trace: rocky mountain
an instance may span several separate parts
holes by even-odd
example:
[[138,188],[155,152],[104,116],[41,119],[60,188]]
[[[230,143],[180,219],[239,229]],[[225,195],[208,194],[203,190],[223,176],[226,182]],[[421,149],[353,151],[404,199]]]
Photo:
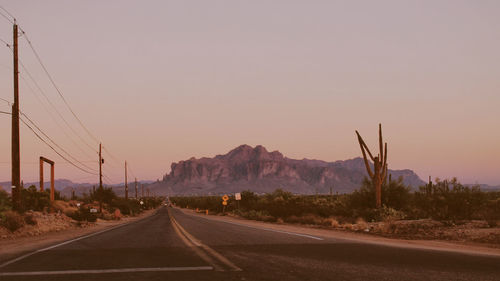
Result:
[[[269,152],[262,146],[253,147],[246,145],[242,145],[223,155],[218,155],[213,158],[195,158],[171,164],[171,172],[165,175],[162,181],[153,183],[148,187],[157,194],[171,195],[176,194],[214,194],[238,192],[246,189],[260,193],[271,192],[278,188],[301,194],[329,194],[331,186],[334,192],[345,193],[359,188],[366,174],[363,159],[357,158],[343,161],[329,162],[306,159],[298,160],[286,158],[278,151]],[[412,170],[388,170],[394,180],[402,176],[405,184],[415,187],[425,184]]]

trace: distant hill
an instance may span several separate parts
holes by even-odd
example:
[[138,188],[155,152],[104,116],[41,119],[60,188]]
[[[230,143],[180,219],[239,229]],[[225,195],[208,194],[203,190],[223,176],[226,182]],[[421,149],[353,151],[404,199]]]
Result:
[[[306,159],[298,160],[287,158],[277,151],[269,152],[262,146],[251,147],[247,145],[242,145],[223,155],[218,155],[212,158],[191,159],[172,164],[170,173],[165,175],[162,181],[150,184],[149,188],[157,194],[169,195],[180,194],[214,194],[238,192],[247,189],[259,193],[271,192],[278,188],[301,194],[327,194],[332,186],[334,192],[347,193],[359,188],[366,174],[363,158],[356,158],[343,161],[329,162]],[[388,170],[394,180],[401,176],[405,184],[414,187],[426,184],[413,171],[407,169],[403,170]]]

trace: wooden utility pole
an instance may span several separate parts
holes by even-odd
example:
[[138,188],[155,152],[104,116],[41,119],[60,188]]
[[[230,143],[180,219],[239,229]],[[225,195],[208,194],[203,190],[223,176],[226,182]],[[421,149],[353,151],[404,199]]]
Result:
[[128,190],[127,175],[127,163],[125,160],[125,199],[128,200]]
[[102,157],[102,146],[100,142],[99,147],[99,188],[98,192],[99,194],[98,198],[99,202],[99,208],[100,208],[99,212],[102,213],[102,197],[103,193],[102,176],[102,164],[104,163],[104,159]]
[[135,198],[138,199],[138,191],[137,180],[135,177]]
[[142,183],[141,186],[141,194],[142,196],[140,197],[144,198],[144,187]]
[[11,179],[12,192],[11,190],[13,205],[13,209],[17,211],[21,211],[21,188],[22,190],[20,175],[20,145],[19,122],[19,86],[18,73],[19,75],[18,66],[18,26],[14,20],[13,31],[13,66],[14,88],[14,102],[12,105],[12,128],[11,143],[12,149],[11,153],[12,167],[12,181]]
[[102,188],[102,165],[104,161],[103,161],[102,157],[101,142],[99,145],[99,188],[103,189]]

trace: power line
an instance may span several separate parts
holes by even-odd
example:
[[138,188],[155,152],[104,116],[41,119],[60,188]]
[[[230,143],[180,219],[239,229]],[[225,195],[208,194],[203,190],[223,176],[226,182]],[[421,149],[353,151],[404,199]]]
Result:
[[30,123],[50,141],[61,150],[71,158],[86,168],[95,172],[98,171],[88,166],[82,162],[78,160],[70,154],[64,149],[56,143],[46,134],[25,114],[22,111],[21,114],[26,118],[27,118]]
[[16,22],[10,19],[5,15],[1,12],[0,11],[0,15],[3,17],[12,24],[13,24],[15,23]]
[[1,38],[0,37],[0,41],[2,41],[6,46],[10,48],[10,44]]
[[21,27],[20,29],[21,31],[24,36],[24,38],[28,43],[35,56],[55,89],[72,114],[89,136],[97,143],[99,143],[99,141],[88,129],[83,123],[79,117],[78,117],[64,97],[61,91],[53,79],[40,57],[38,53],[29,39],[25,32]]
[[2,6],[0,6],[0,10],[1,9],[7,13],[14,21],[16,20],[14,16],[7,10]]
[[[27,116],[24,112],[20,111],[21,115],[23,115],[34,127],[52,143],[61,150],[72,159],[77,162],[79,163],[86,168],[95,172],[96,172],[96,170],[88,166],[74,157],[63,148],[59,145],[51,138],[37,125],[32,121],[32,119]],[[10,105],[12,104],[7,100],[2,98],[1,98],[0,99],[6,102]]]
[[[63,159],[77,168],[85,172],[93,175],[97,175],[97,173],[90,172],[78,166],[69,160],[56,150],[48,143],[22,118],[19,119],[43,142],[48,146]],[[47,138],[52,142],[60,149],[62,150],[72,158],[74,158],[58,145],[49,137],[28,117],[23,113],[21,111],[21,115],[22,115],[27,119]],[[0,113],[11,115],[13,113],[2,111],[0,111]],[[75,160],[81,164],[85,167],[88,168],[86,165],[75,159]]]
[[[65,124],[78,138],[94,152],[97,153],[91,145],[86,142],[81,135],[77,133],[59,111],[56,106],[52,103],[46,94],[33,77],[21,60],[19,62],[24,71],[38,90],[43,96],[61,119],[62,119]],[[37,99],[62,131],[79,150],[88,157],[91,158],[81,147],[76,144],[76,143],[66,132],[56,120],[51,112],[46,107],[44,103],[38,98],[37,93],[29,85],[22,74],[21,77],[30,91],[34,94]],[[7,46],[12,51],[13,51],[11,46],[8,43]]]
[[70,130],[86,145],[94,152],[98,153],[97,152],[89,143],[84,140],[82,136],[76,132],[76,131],[68,122],[57,109],[54,104],[53,104],[45,93],[33,77],[21,60],[19,60],[19,62],[21,66],[31,80],[39,91],[44,96],[47,101],[52,107]]
[[20,118],[21,121],[43,142],[57,154],[66,161],[71,164],[75,167],[84,172],[89,174],[96,175],[98,174],[96,173],[94,173],[86,170],[73,163],[73,162],[69,160],[56,150],[48,143],[38,134],[36,133],[34,129],[25,122],[23,118]]

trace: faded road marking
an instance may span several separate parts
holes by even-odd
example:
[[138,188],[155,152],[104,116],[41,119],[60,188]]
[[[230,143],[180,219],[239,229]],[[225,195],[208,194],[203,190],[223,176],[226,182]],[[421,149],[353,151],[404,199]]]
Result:
[[213,270],[213,267],[209,266],[199,266],[195,267],[169,267],[147,268],[133,268],[111,269],[106,269],[84,270],[74,270],[52,271],[42,271],[20,272],[6,272],[0,273],[0,276],[28,276],[51,275],[58,275],[81,274],[92,274],[115,273],[119,273],[142,272],[155,272],[178,271],[204,271]]
[[[214,258],[227,267],[232,271],[242,271],[242,269],[237,266],[226,258],[211,248],[205,245],[195,238],[184,229],[175,219],[169,210],[167,209],[174,229],[183,242],[188,246],[192,247],[199,256],[203,259],[210,264],[212,264],[217,271],[224,271],[224,269],[222,268],[213,261]],[[200,250],[203,249],[204,251]]]

